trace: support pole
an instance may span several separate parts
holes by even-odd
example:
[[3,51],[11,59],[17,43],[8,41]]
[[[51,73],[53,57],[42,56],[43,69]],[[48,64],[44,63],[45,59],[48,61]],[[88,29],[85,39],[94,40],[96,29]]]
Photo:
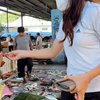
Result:
[[8,6],[7,8],[7,33],[9,33],[9,21],[8,10]]
[[23,13],[21,13],[21,25],[23,28]]

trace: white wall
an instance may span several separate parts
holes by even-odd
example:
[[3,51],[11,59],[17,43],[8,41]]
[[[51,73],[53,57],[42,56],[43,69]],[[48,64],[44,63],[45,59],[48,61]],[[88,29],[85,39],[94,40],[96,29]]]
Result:
[[[25,27],[26,31],[29,32],[51,32],[52,31],[51,26],[34,26],[32,27]],[[11,27],[10,29],[9,27],[9,32],[17,32],[17,27]]]

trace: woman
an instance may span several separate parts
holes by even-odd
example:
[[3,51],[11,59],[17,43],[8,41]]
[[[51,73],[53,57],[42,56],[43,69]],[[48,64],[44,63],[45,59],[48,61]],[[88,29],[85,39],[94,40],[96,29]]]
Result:
[[78,95],[78,100],[100,100],[100,55],[100,19],[99,21],[100,15],[100,3],[99,5],[100,0],[87,1],[83,0],[66,0],[66,3],[69,3],[69,7],[66,7],[66,8],[63,13],[63,21],[62,21],[60,26],[59,31],[52,47],[50,48],[40,50],[26,51],[14,51],[8,54],[8,57],[13,60],[16,60],[22,58],[30,57],[34,59],[34,58],[43,59],[53,58],[56,57],[64,48],[67,57],[68,59],[68,65],[67,72],[68,76],[65,78],[74,80],[76,84],[76,88],[70,93],[62,92],[62,99],[60,100],[75,100],[74,93]]

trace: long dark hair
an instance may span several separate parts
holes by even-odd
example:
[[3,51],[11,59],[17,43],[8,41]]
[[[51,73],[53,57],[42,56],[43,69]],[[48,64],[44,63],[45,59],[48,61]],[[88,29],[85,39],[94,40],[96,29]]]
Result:
[[86,0],[69,0],[70,4],[70,7],[63,12],[63,30],[65,34],[65,37],[63,41],[65,41],[66,37],[67,37],[70,43],[70,47],[71,46],[73,45],[73,41],[74,35],[73,29],[77,24],[81,16],[81,12],[82,12],[84,5],[84,1]]

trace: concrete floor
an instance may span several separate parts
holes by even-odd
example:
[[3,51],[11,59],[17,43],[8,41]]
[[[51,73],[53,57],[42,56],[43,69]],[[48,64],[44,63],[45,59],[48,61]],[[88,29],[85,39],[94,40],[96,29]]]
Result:
[[62,64],[34,64],[32,69],[35,70],[66,70],[66,65]]
[[47,75],[49,74],[50,75],[53,77],[59,76],[57,77],[62,77],[66,75],[66,65],[60,64],[40,64],[42,65],[39,64],[37,65],[33,65],[32,71],[32,75],[34,75],[34,74],[38,76],[41,76],[42,74]]
[[[43,74],[47,75],[48,74],[50,73],[53,79],[54,78],[57,76],[62,76],[66,75],[66,65],[60,64],[34,64],[32,70],[32,75],[37,74],[38,77],[38,75],[41,76]],[[13,100],[14,98],[14,96],[10,97],[12,98],[6,98],[2,100]],[[41,75],[40,74],[41,72]]]

